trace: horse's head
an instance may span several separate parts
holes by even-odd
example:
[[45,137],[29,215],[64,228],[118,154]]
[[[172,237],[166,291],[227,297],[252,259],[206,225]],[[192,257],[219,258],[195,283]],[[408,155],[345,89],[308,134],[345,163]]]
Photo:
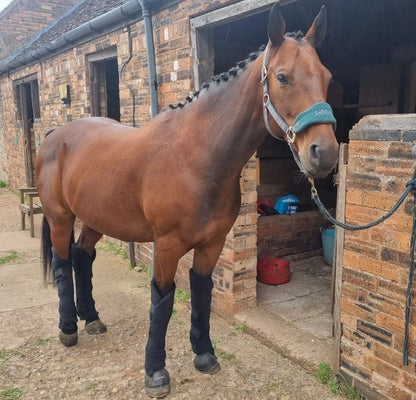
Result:
[[270,14],[268,30],[269,42],[263,55],[262,79],[264,95],[265,119],[266,126],[272,134],[286,139],[302,172],[308,177],[313,178],[327,176],[336,165],[338,152],[338,144],[334,135],[335,123],[331,108],[326,102],[328,84],[331,78],[331,74],[322,64],[315,49],[320,45],[324,37],[326,29],[326,10],[323,6],[305,37],[301,33],[285,34],[285,22],[280,11],[279,2],[273,8]]

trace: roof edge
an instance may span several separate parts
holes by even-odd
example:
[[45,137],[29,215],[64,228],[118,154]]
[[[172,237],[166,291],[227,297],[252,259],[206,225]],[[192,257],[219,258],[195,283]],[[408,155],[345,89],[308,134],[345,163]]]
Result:
[[[68,45],[75,43],[79,40],[88,36],[91,34],[104,33],[108,27],[126,20],[134,20],[141,17],[141,8],[140,1],[136,0],[132,0],[113,9],[65,33],[54,40],[38,48],[25,54],[22,54],[42,35],[66,17],[82,4],[86,0],[81,0],[68,9],[68,10],[62,17],[57,19],[51,24],[26,43],[18,50],[2,61],[0,63],[0,76],[17,69],[17,68],[40,60],[64,48]],[[151,3],[157,3],[157,1],[151,1]]]

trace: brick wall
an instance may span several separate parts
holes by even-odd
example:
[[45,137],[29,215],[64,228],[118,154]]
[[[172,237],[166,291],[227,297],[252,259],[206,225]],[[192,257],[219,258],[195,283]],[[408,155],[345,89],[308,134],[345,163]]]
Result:
[[[343,280],[341,306],[342,337],[341,342],[341,373],[354,383],[357,388],[369,399],[416,400],[416,300],[413,296],[410,332],[410,366],[402,366],[402,349],[404,337],[405,292],[407,283],[409,256],[409,245],[412,222],[411,210],[413,201],[410,195],[406,202],[389,220],[378,226],[367,230],[354,232],[346,231],[343,261]],[[415,159],[412,151],[416,137],[416,114],[411,115],[371,116],[363,118],[350,133],[346,204],[346,219],[348,223],[361,224],[370,222],[384,215],[398,199],[415,168]]]
[[0,13],[0,59],[4,59],[20,47],[25,42],[54,21],[58,17],[64,13],[76,0],[15,0],[12,4]]
[[[0,88],[0,149],[5,149],[6,147],[6,142],[4,121],[3,104],[2,98],[1,87]],[[0,181],[2,181],[6,183],[8,183],[8,170],[7,155],[6,151],[0,151]]]
[[329,225],[318,210],[301,212],[291,215],[277,215],[260,217],[258,221],[258,256],[267,255],[271,255],[274,257],[283,257],[288,260],[296,260],[308,258],[322,254],[322,245],[320,228]]

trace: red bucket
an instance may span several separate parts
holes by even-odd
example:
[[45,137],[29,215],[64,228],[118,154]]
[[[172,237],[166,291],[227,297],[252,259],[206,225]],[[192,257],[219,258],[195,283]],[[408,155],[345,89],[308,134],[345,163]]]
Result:
[[286,283],[290,281],[290,265],[289,261],[281,259],[274,258],[267,256],[262,256],[258,262],[257,267],[257,280],[264,284],[274,285]]

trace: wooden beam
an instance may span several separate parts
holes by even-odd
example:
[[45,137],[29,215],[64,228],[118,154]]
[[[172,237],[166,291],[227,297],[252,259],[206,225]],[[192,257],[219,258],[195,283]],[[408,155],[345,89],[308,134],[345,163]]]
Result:
[[[340,361],[341,325],[340,320],[340,310],[342,283],[343,252],[344,248],[344,231],[342,228],[336,227],[335,234],[335,246],[334,251],[335,257],[333,267],[333,275],[331,293],[331,297],[333,320],[334,352],[333,365],[334,371],[338,373]],[[338,170],[338,182],[336,214],[336,218],[338,221],[345,222],[346,187],[347,166],[348,158],[348,145],[343,142],[340,146]]]

